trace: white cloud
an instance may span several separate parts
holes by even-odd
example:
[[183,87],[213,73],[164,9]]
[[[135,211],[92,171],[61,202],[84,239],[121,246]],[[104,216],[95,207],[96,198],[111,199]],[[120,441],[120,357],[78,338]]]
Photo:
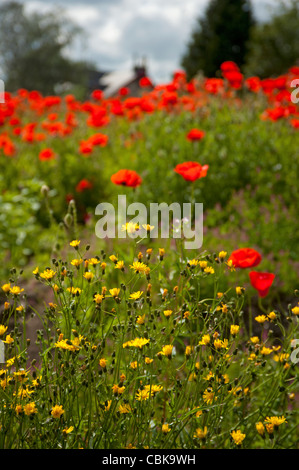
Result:
[[[140,58],[146,55],[149,68],[149,73],[155,81],[166,81],[170,79],[172,72],[180,67],[180,60],[198,16],[204,12],[210,0],[77,0],[22,0],[29,10],[46,11],[56,6],[64,7],[67,15],[87,32],[86,45],[83,50],[78,46],[72,51],[72,55],[77,58],[85,58],[94,62],[99,69],[110,70],[133,66],[133,58]],[[252,0],[258,18],[264,19],[269,13],[269,5],[275,4],[276,0]]]

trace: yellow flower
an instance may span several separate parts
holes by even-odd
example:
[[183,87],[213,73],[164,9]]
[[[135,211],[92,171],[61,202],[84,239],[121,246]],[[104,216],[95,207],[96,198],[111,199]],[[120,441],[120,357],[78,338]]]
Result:
[[234,290],[236,290],[236,294],[239,296],[243,295],[245,290],[245,288],[243,287],[239,287],[239,286]]
[[24,291],[24,289],[17,286],[14,286],[10,288],[10,293],[14,295],[18,295]]
[[136,339],[127,342],[123,344],[123,348],[130,347],[136,347],[140,349],[144,348],[142,347],[144,346],[150,342],[150,340],[145,338],[134,338]]
[[292,307],[292,313],[295,315],[299,315],[299,305],[297,307],[296,305],[293,309]]
[[187,266],[193,267],[197,267],[195,266],[199,265],[199,260],[195,259],[191,259],[193,260],[188,261]]
[[120,260],[122,261],[117,261],[115,264],[115,269],[119,269],[123,271],[124,269],[124,261]]
[[106,358],[102,358],[99,360],[99,364],[102,368],[106,368],[107,362]]
[[284,423],[287,423],[286,418],[284,416],[278,417],[280,416],[274,416],[270,417],[266,417],[264,422],[272,425],[276,427],[277,427]]
[[161,351],[157,354],[161,355],[160,354],[165,356],[169,358],[170,359],[172,357],[173,345],[165,345],[164,347],[163,345],[162,351]]
[[113,288],[109,290],[109,292],[111,295],[111,296],[115,298],[118,297],[119,293],[120,293],[120,289],[118,288]]
[[194,434],[193,437],[197,439],[205,439],[206,436],[208,431],[207,426],[205,426],[204,429],[198,428],[196,429]]
[[145,363],[148,365],[152,363],[153,361],[154,360],[148,357],[145,357]]
[[217,337],[214,341],[214,347],[217,349],[226,348],[227,350],[228,340],[226,339],[222,340],[218,338]]
[[255,336],[254,336],[250,338],[250,341],[254,344],[255,344],[259,343],[260,339],[259,341],[259,337]]
[[235,267],[232,260],[228,260],[226,263],[226,264],[228,267],[230,271],[235,271]]
[[118,384],[114,384],[112,387],[112,388],[114,395],[119,395],[123,394],[125,390],[125,386],[121,386],[121,388]]
[[78,240],[74,240],[70,242],[70,246],[75,247],[73,248],[78,248],[79,244],[80,246],[80,241]]
[[137,361],[134,361],[130,363],[130,367],[134,370],[137,369],[138,365]]
[[12,338],[10,334],[8,334],[5,339],[6,340],[2,342],[5,342],[3,343],[10,344],[14,342],[13,336]]
[[123,225],[122,226],[121,231],[126,231],[127,233],[132,234],[138,231],[140,228],[139,224],[137,223],[136,223],[129,222]]
[[210,335],[208,334],[205,335],[204,334],[200,342],[199,341],[199,345],[206,345],[210,343]]
[[191,354],[192,353],[194,348],[189,345],[187,345],[185,349],[185,354],[187,358],[189,358]]
[[103,272],[105,271],[107,264],[104,262],[101,263],[101,268]]
[[225,251],[220,251],[218,255],[219,258],[222,262],[227,255],[227,252]]
[[203,394],[203,399],[208,405],[212,404],[214,400],[217,400],[217,397],[215,397],[215,394],[213,390],[209,388],[205,390]]
[[144,324],[145,318],[145,314],[141,316],[141,315],[138,316],[136,322],[139,326],[140,325]]
[[264,315],[260,315],[256,317],[255,316],[255,320],[259,323],[264,323],[267,319],[268,318]]
[[166,434],[170,432],[171,430],[168,424],[166,423],[163,424],[161,429],[163,434]]
[[2,290],[6,293],[8,293],[10,291],[11,285],[10,283],[5,283],[7,284],[2,285]]
[[36,267],[33,271],[32,273],[35,275],[37,275],[39,272],[39,267]]
[[149,269],[148,266],[144,263],[142,262],[136,261],[132,263],[134,264],[129,267],[135,271],[135,273],[144,273]]
[[166,318],[170,317],[173,312],[171,311],[173,310],[166,310],[165,309],[164,314]]
[[56,406],[52,407],[51,414],[53,417],[53,418],[58,419],[61,417],[64,412],[63,407],[62,405],[54,405]]
[[100,294],[95,294],[94,297],[94,302],[98,305],[100,305],[102,303],[104,296]]
[[83,259],[73,259],[71,262],[71,264],[77,268],[79,268],[80,264],[81,265],[83,261]]
[[273,311],[268,314],[268,318],[270,321],[274,321],[276,319],[276,315],[274,311]]
[[241,445],[246,436],[246,434],[243,434],[240,429],[232,431],[231,435],[236,445]]
[[127,403],[123,403],[125,404],[120,404],[118,409],[119,413],[124,414],[130,413],[132,410],[129,404]]
[[154,229],[154,226],[152,226],[148,224],[143,224],[142,226],[148,233]]
[[112,403],[112,400],[109,400],[105,402],[104,409],[105,411],[109,411],[110,408]]
[[111,255],[110,257],[109,255],[109,259],[114,263],[117,263],[118,259],[115,255]]
[[84,273],[83,276],[89,283],[92,279],[93,279],[94,275],[92,272],[90,272],[88,271]]
[[214,270],[212,267],[206,267],[205,269],[204,267],[204,272],[208,274],[214,274],[215,271]]
[[201,261],[199,261],[199,266],[203,269],[205,269],[206,268],[208,264],[207,261],[203,260]]
[[67,434],[71,433],[74,429],[74,427],[72,426],[68,427],[70,428],[66,428],[62,430],[63,434],[67,435]]
[[268,355],[272,353],[272,349],[270,348],[266,348],[268,347],[263,346],[260,351],[262,355]]
[[240,329],[239,325],[231,325],[230,328],[230,332],[232,335],[236,335],[239,331],[239,327]]
[[163,386],[161,385],[157,385],[154,384],[150,385],[146,385],[144,386],[144,390],[148,390],[151,394],[151,396],[155,396],[156,394],[162,390],[163,390]]
[[3,335],[7,330],[8,327],[1,324],[0,327],[0,336],[4,336]]
[[76,287],[71,287],[67,288],[67,291],[71,293],[71,294],[75,296],[76,295],[77,295],[81,294],[82,290],[80,288]]
[[29,416],[38,412],[38,411],[34,402],[27,403],[29,404],[24,405],[23,410],[26,415]]
[[265,432],[265,428],[262,422],[258,422],[257,424],[256,422],[256,429],[259,435],[260,434],[262,436],[263,436]]
[[17,404],[19,405],[16,405],[15,410],[16,414],[18,415],[22,413],[23,412],[23,408],[21,404]]
[[93,257],[87,260],[88,264],[94,267],[95,266],[100,263],[100,260],[96,258]]
[[134,292],[130,294],[129,298],[132,300],[138,300],[143,294],[143,292],[141,291],[136,291],[138,292]]
[[149,399],[150,395],[149,390],[147,389],[141,389],[143,390],[138,390],[135,396],[136,400],[139,401],[144,401]]

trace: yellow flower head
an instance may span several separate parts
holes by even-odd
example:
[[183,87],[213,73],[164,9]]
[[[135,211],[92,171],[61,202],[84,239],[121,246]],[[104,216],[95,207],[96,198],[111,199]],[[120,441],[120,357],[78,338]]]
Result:
[[94,275],[92,272],[88,271],[84,273],[83,276],[89,283],[92,279],[93,279]]
[[130,264],[130,268],[134,270],[136,274],[141,273],[147,273],[145,272],[149,269],[148,266],[144,263],[139,261],[135,261],[131,266]]
[[196,429],[194,435],[192,436],[196,439],[205,439],[206,436],[208,431],[207,426],[205,426],[204,429],[198,428]]
[[78,248],[79,244],[80,246],[80,241],[78,240],[74,240],[70,242],[70,246],[75,247],[73,248]]
[[165,423],[162,425],[162,429],[161,429],[163,434],[166,434],[170,432],[171,430],[169,426],[169,424]]
[[239,328],[239,325],[231,325],[230,328],[230,332],[233,336],[237,334],[238,334],[240,326]]
[[159,354],[163,355],[169,358],[170,359],[172,357],[173,345],[167,345],[163,346],[163,347]]
[[4,336],[3,335],[7,330],[8,327],[1,324],[0,327],[0,336]]
[[240,429],[232,431],[231,435],[233,439],[235,444],[237,445],[241,445],[246,436],[246,434],[243,434]]
[[262,422],[258,422],[257,424],[256,422],[256,429],[259,435],[260,434],[262,436],[263,436],[265,432],[265,428]]
[[259,323],[264,323],[267,319],[268,318],[264,315],[257,315],[259,316],[255,317],[255,320]]
[[18,295],[24,291],[24,289],[17,286],[14,286],[10,288],[10,293],[14,295]]
[[164,313],[165,317],[168,318],[170,317],[173,312],[171,311],[173,310],[165,310]]
[[2,290],[6,293],[8,293],[9,292],[11,288],[11,284],[9,283],[5,283],[7,284],[2,285]]
[[143,294],[143,292],[141,291],[136,291],[138,292],[134,292],[130,294],[129,298],[132,300],[138,300]]
[[23,410],[26,415],[29,416],[33,414],[37,413],[37,410],[38,411],[34,402],[31,402],[24,405]]
[[118,288],[113,288],[109,290],[110,295],[115,298],[118,297],[119,293],[120,293],[120,289]]
[[51,414],[53,418],[58,419],[61,417],[64,412],[63,407],[62,405],[54,405],[56,406],[52,407]]

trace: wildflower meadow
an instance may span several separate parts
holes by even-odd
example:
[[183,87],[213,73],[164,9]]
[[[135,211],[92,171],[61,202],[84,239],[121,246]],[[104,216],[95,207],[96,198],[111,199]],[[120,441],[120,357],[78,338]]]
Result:
[[[298,177],[299,173],[299,95],[293,83],[299,79],[299,66],[290,67],[288,73],[273,79],[245,78],[234,61],[223,62],[220,77],[187,79],[185,73],[177,70],[168,84],[153,86],[148,78],[140,82],[142,94],[133,97],[125,87],[108,99],[101,90],[95,90],[86,101],[78,101],[73,95],[43,96],[40,92],[20,89],[15,93],[5,92],[0,108],[0,360],[0,449],[298,449],[299,265]],[[154,225],[150,218],[153,204],[164,204],[168,208],[166,236],[161,236],[161,219]],[[119,196],[126,196],[126,219],[119,222]],[[115,218],[97,210],[104,203],[114,211]],[[193,248],[185,244],[198,232],[200,236]],[[177,208],[190,208],[190,212],[172,214]],[[196,203],[203,207],[196,217]],[[142,220],[140,208],[147,214]]]

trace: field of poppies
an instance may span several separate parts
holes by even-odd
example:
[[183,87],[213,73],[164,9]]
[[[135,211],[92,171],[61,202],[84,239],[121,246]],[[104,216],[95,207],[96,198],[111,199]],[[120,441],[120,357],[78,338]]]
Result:
[[[5,92],[5,103],[0,104],[0,301],[0,449],[102,449],[135,448],[139,449],[256,448],[294,449],[298,447],[298,376],[299,254],[298,185],[299,163],[299,109],[292,84],[299,75],[299,67],[292,67],[287,74],[274,78],[244,77],[234,62],[224,62],[217,78],[187,80],[183,71],[174,72],[172,82],[154,87],[148,78],[141,80],[142,95],[133,98],[127,88],[120,89],[117,96],[108,99],[101,90],[96,90],[82,103],[73,96],[43,96],[38,92],[21,89],[14,93]],[[151,203],[203,204],[203,240],[201,248],[186,249],[183,238],[175,235],[186,223],[195,224],[194,214],[170,221],[169,237],[153,237],[155,226],[127,218],[121,229],[122,236],[99,238],[96,233],[98,203],[109,203],[117,210],[119,195],[126,196],[127,205],[138,202],[149,208]]]

